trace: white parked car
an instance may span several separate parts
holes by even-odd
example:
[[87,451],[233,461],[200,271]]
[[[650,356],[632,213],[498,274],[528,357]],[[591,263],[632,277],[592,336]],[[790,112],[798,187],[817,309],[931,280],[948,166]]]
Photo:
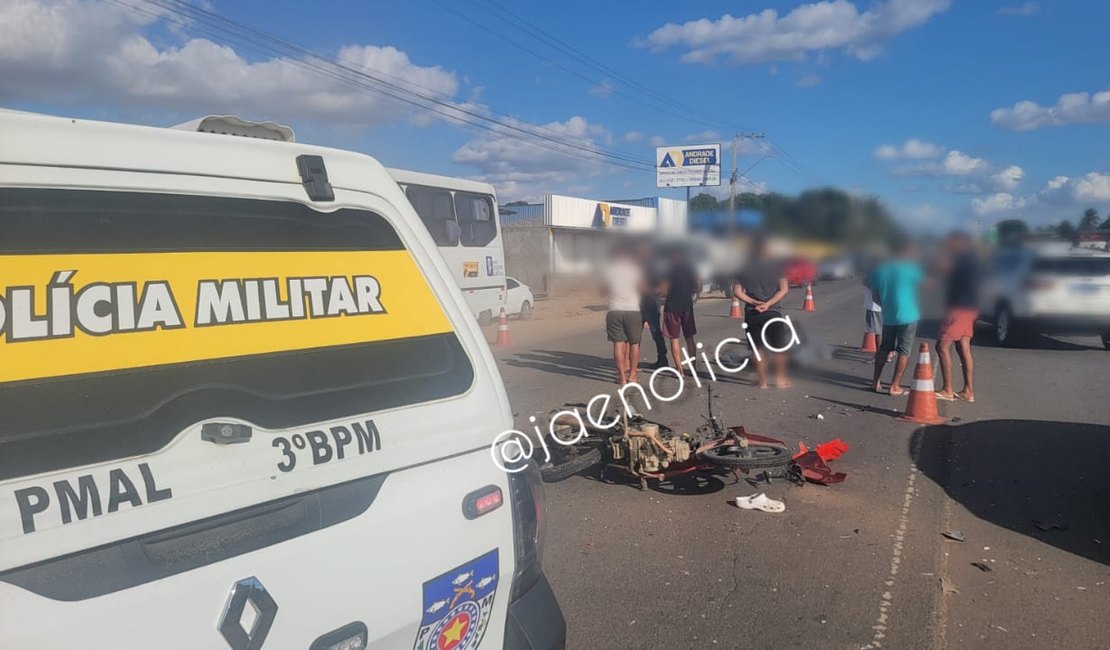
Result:
[[511,277],[506,277],[506,297],[505,302],[507,315],[515,315],[524,320],[530,319],[532,315],[532,311],[535,301],[533,294],[530,287]]
[[980,299],[982,317],[992,322],[997,340],[1004,345],[1015,345],[1023,334],[1087,334],[1100,336],[1104,346],[1110,349],[1110,253],[1074,247],[1062,243],[1000,249],[995,255],[981,286]]
[[818,277],[822,280],[835,280],[850,279],[855,275],[852,261],[848,256],[838,257],[827,258],[818,263]]

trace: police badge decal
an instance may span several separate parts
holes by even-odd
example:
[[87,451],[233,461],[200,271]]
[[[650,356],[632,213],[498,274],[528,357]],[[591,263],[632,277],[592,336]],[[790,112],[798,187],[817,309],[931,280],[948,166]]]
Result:
[[484,634],[491,612],[499,575],[498,551],[496,549],[424,583],[423,588],[423,606],[424,612],[413,650],[472,650],[478,646]]

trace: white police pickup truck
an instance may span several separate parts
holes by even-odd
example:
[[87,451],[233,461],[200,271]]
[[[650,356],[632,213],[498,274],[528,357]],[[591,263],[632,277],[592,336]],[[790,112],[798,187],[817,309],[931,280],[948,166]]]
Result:
[[564,647],[565,624],[540,565],[544,522],[542,492],[534,467],[508,474],[491,459],[490,442],[513,421],[501,378],[484,341],[425,227],[385,168],[366,155],[294,143],[290,129],[227,118],[199,120],[190,131],[120,125],[0,111],[0,578],[0,648],[312,649],[409,648],[424,650]]

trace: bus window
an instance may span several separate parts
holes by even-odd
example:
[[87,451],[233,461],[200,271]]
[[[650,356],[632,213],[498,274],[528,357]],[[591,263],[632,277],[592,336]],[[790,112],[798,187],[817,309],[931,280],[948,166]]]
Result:
[[483,247],[489,245],[496,237],[496,224],[494,220],[494,207],[490,196],[460,192],[455,192],[455,207],[461,232],[461,241],[464,247]]
[[442,189],[414,186],[409,186],[406,191],[406,195],[438,246],[456,246],[459,242],[460,235],[459,226],[455,219],[450,191]]

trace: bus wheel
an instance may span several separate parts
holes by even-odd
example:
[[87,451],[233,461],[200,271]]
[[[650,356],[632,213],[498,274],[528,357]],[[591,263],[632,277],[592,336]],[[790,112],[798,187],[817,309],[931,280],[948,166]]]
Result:
[[480,326],[487,326],[493,323],[493,315],[491,310],[486,310],[481,312],[478,316],[478,322]]

